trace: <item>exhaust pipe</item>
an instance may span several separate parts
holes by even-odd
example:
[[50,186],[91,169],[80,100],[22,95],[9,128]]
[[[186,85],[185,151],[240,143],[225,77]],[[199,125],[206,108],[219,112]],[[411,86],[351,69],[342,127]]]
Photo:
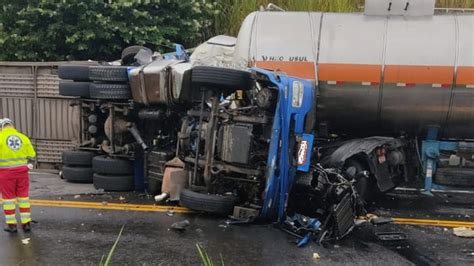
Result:
[[129,131],[133,136],[137,142],[141,147],[144,151],[147,151],[149,148],[143,140],[140,135],[138,130],[135,125],[136,124],[131,123],[128,128]]

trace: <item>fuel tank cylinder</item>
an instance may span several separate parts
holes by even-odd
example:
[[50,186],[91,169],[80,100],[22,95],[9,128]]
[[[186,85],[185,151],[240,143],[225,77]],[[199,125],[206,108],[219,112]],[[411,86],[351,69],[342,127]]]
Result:
[[[396,15],[384,14],[296,12],[254,12],[245,19],[239,33],[233,61],[241,65],[254,66],[277,71],[315,81],[318,98],[315,104],[318,122],[327,122],[331,131],[363,136],[379,134],[398,134],[402,132],[422,135],[430,125],[440,127],[441,138],[474,139],[474,13],[456,13],[432,15],[414,10],[404,16],[403,11]],[[409,10],[409,5],[402,5]]]

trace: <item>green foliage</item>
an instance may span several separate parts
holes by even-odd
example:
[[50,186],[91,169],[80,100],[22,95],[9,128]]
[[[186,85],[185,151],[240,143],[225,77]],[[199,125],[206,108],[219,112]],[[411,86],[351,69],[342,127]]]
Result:
[[[196,243],[196,247],[200,256],[202,262],[204,266],[213,266],[214,264],[204,248],[198,243]],[[220,254],[221,264],[223,266],[225,265],[224,262],[222,254]]]
[[124,225],[123,225],[113,245],[104,261],[104,257],[103,255],[99,264],[99,266],[106,266],[110,265],[110,262],[115,251],[117,245],[120,240],[121,237],[124,229]]
[[[219,0],[220,8],[218,9],[222,10],[222,15],[216,16],[215,29],[216,32],[222,34],[237,35],[242,21],[250,13],[257,10],[261,7],[266,7],[270,2],[288,11],[313,11],[336,12],[351,12],[362,11],[364,6],[365,0]],[[474,8],[474,0],[436,0],[436,6],[442,8]]]
[[216,10],[216,3],[204,0],[195,0],[177,1],[173,0],[133,1],[91,0],[87,1],[75,0],[50,1],[38,0],[20,0],[12,1],[0,0],[2,7],[0,11],[0,60],[27,61],[76,60],[111,60],[119,58],[121,50],[126,46],[138,44],[162,51],[173,42],[182,43],[186,46],[192,46],[206,38],[210,32],[206,32],[213,21]]
[[[0,60],[25,61],[88,60],[114,60],[119,58],[121,50],[127,46],[139,44],[160,51],[168,50],[171,42],[181,43],[188,47],[192,47],[209,37],[219,34],[237,35],[242,20],[250,13],[271,2],[289,11],[317,11],[348,12],[359,11],[365,0],[127,0],[18,0],[12,1],[0,0],[0,56]],[[437,7],[474,8],[474,0],[437,0]]]

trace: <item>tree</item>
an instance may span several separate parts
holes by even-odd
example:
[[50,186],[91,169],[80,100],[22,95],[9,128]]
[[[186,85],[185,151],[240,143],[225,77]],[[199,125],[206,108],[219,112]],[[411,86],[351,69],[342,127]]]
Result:
[[189,47],[198,43],[208,36],[202,35],[213,22],[217,7],[215,3],[208,0],[195,0],[177,1],[173,0],[139,1],[119,1],[91,0],[87,1],[73,0],[52,1],[36,0],[21,0],[11,1],[1,0],[2,6],[0,13],[0,60],[21,61],[83,60],[91,59],[98,60],[113,60],[119,58],[121,50],[126,46],[138,44],[157,50],[162,51],[170,46],[171,42],[177,42]]

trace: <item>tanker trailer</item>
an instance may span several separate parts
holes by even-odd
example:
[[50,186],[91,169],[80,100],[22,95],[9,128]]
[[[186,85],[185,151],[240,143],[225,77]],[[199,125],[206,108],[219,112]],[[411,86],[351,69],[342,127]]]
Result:
[[237,65],[263,68],[314,81],[316,94],[312,112],[320,162],[327,167],[351,168],[355,166],[356,171],[366,170],[370,171],[370,178],[359,180],[362,191],[369,191],[372,184],[380,191],[387,191],[417,175],[425,178],[425,191],[430,194],[431,188],[465,190],[474,185],[474,14],[464,13],[434,15],[434,0],[414,1],[401,0],[395,1],[367,0],[364,13],[274,12],[253,12],[245,19],[240,30],[234,54],[234,61]]

